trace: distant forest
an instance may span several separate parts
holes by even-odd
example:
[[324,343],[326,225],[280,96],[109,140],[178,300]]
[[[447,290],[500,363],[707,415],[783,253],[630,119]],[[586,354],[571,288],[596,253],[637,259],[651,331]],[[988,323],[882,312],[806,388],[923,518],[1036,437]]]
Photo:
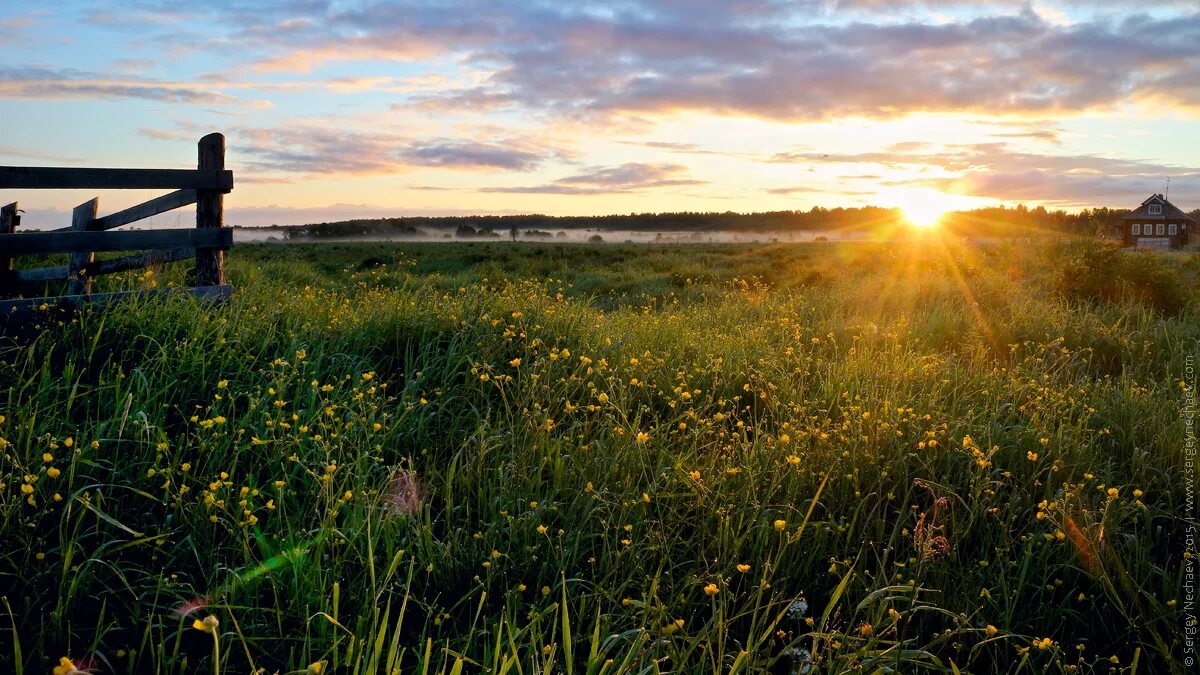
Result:
[[[825,231],[871,232],[903,226],[905,222],[901,210],[868,206],[859,208],[812,208],[806,211],[777,211],[754,213],[681,212],[594,216],[496,215],[454,217],[405,217],[351,220],[291,226],[271,226],[288,239],[330,238],[454,233],[458,237],[508,237],[518,232],[522,236],[552,236],[557,231],[576,229],[641,231],[645,232],[714,231],[754,232]],[[1040,206],[1032,209],[1020,205],[1012,208],[996,207],[950,212],[943,216],[940,226],[958,234],[980,236],[1002,236],[1043,231],[1089,235],[1093,234],[1112,235],[1130,209],[1094,208],[1072,213],[1061,210],[1049,211]],[[1200,221],[1200,208],[1189,214]]]

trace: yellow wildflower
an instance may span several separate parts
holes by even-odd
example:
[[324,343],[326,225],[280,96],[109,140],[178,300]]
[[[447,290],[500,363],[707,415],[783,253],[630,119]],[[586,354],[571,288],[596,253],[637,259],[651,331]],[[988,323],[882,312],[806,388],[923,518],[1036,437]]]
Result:
[[216,630],[219,625],[219,621],[215,615],[208,615],[203,620],[197,619],[193,622],[192,627],[197,630],[215,635]]

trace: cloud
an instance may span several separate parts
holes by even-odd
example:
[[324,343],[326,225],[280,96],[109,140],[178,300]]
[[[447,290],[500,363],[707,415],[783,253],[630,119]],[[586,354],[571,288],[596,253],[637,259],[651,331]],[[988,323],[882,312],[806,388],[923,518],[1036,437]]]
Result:
[[403,168],[397,157],[396,147],[403,139],[386,134],[373,134],[308,127],[289,127],[276,129],[256,128],[233,128],[227,134],[229,147],[237,149],[238,160],[255,169],[292,173],[321,174],[341,173],[352,174],[385,173]]
[[[894,3],[866,1],[823,2],[632,0],[619,4],[519,2],[478,4],[466,9],[454,3],[429,2],[336,4],[306,1],[268,3],[257,9],[241,3],[217,4],[214,20],[227,22],[227,40],[244,45],[254,57],[252,67],[264,71],[309,71],[335,60],[409,61],[448,57],[479,71],[480,85],[414,97],[411,104],[432,109],[484,110],[511,105],[575,117],[691,111],[792,120],[824,119],[848,115],[891,117],[915,111],[968,111],[1016,114],[1076,112],[1140,101],[1200,109],[1200,14],[1181,3],[1173,15],[1130,14],[1131,2],[1103,12],[1101,4],[1086,5],[1085,20],[1071,23],[1022,3],[908,3],[897,10]],[[948,4],[966,9],[959,20],[913,14],[917,10]]]
[[[828,119],[844,116],[893,117],[919,111],[1028,115],[1086,111],[1133,103],[1200,110],[1200,14],[1193,3],[1168,3],[1170,10],[1136,14],[1142,3],[1069,2],[1071,22],[1051,3],[942,1],[884,2],[880,0],[732,0],[626,0],[617,4],[588,0],[566,4],[529,0],[468,4],[423,0],[335,3],[322,0],[217,1],[206,3],[161,0],[141,3],[123,19],[149,31],[137,44],[167,50],[226,49],[233,44],[246,61],[242,73],[310,72],[340,61],[453,63],[477,76],[465,85],[413,92],[395,106],[434,112],[476,112],[515,108],[583,119],[693,111],[794,121]],[[39,84],[7,85],[11,96],[115,96],[194,102],[215,93],[209,88],[137,80],[79,83],[58,76]],[[94,24],[111,23],[112,13],[96,12],[88,20]],[[374,86],[369,80],[354,77],[345,87]]]
[[1135,206],[1149,194],[1163,191],[1164,179],[1168,174],[1187,183],[1176,182],[1173,201],[1179,201],[1179,195],[1185,195],[1180,203],[1190,204],[1189,208],[1195,208],[1195,201],[1200,195],[1200,170],[1172,174],[1142,173],[1120,176],[1086,173],[1069,174],[1041,169],[1027,169],[991,173],[973,172],[958,178],[931,179],[915,181],[944,191],[985,197],[1006,201],[1033,201],[1069,207],[1084,207],[1100,205],[1129,208]]
[[[526,172],[534,170],[547,161],[565,159],[566,151],[529,139],[509,138],[486,142],[468,139],[428,138],[417,139],[388,132],[366,132],[337,127],[297,125],[274,128],[234,127],[226,131],[231,163],[260,171],[312,175],[344,174],[361,175],[396,173],[423,167],[472,171],[497,171]],[[138,133],[149,138],[165,141],[194,141],[197,131],[193,125],[182,125],[176,129],[141,128]],[[268,175],[264,180],[279,182],[286,179]]]
[[153,59],[143,58],[117,58],[112,61],[112,65],[116,70],[126,73],[140,73],[150,69],[157,64]]
[[1055,129],[1030,129],[1025,131],[1021,131],[1000,133],[994,133],[990,136],[997,138],[1009,138],[1026,139],[1044,142],[1054,144],[1061,144],[1061,130]]
[[1166,176],[1176,177],[1178,189],[1190,185],[1192,194],[1200,197],[1200,167],[1173,165],[1147,161],[1074,154],[1055,155],[1016,151],[1006,142],[936,145],[916,144],[901,152],[891,148],[875,152],[839,154],[803,153],[780,153],[765,161],[798,163],[825,162],[834,164],[882,166],[910,173],[916,168],[930,175],[880,181],[884,187],[928,187],[947,192],[1010,201],[1034,201],[1071,206],[1089,206],[1099,204],[1118,206],[1138,202],[1148,194],[1161,190]]
[[[120,12],[109,11],[105,9],[96,9],[88,13],[83,19],[84,23],[99,26],[120,26],[132,24],[153,25],[172,25],[188,21],[193,15],[184,9],[180,8],[170,9],[166,8],[156,9],[148,6],[153,3],[127,3],[132,6],[122,8]],[[173,3],[164,3],[168,5]]]
[[619,166],[597,168],[588,172],[560,179],[559,183],[574,185],[613,188],[652,187],[667,185],[689,185],[703,182],[692,180],[674,177],[686,173],[687,167],[675,164],[663,164],[627,163]]
[[470,7],[455,3],[433,1],[333,3],[315,0],[252,3],[215,3],[207,7],[213,19],[232,27],[227,39],[268,53],[252,62],[251,69],[257,72],[309,72],[335,61],[358,60],[415,61],[457,51],[460,45],[480,46],[502,38],[506,31],[505,25],[512,24],[523,11],[510,11],[501,4],[481,4]]
[[618,166],[596,167],[586,172],[562,178],[546,185],[517,187],[496,187],[482,188],[483,192],[493,192],[527,194],[550,194],[587,195],[621,193],[657,188],[702,185],[708,182],[687,177],[687,167],[675,164],[626,163]]
[[524,150],[506,145],[446,139],[435,139],[411,144],[401,152],[400,156],[415,165],[432,167],[482,169],[498,169],[523,172],[535,170],[547,158],[546,154],[530,150]]
[[37,25],[44,12],[28,12],[24,14],[5,18],[0,17],[0,31],[3,35],[6,43],[12,45],[25,43],[29,29]]
[[187,130],[166,130],[150,128],[140,128],[138,131],[139,135],[155,140],[166,141],[192,141],[199,137],[196,133],[195,129]]
[[18,47],[25,48],[35,46],[46,40],[37,29],[40,25],[44,25],[45,21],[54,12],[45,8],[39,8],[19,14],[15,14],[15,6],[8,17],[0,17],[0,33],[3,37],[5,47],[13,52],[17,51]]
[[770,194],[780,195],[803,194],[820,194],[828,191],[818,188],[799,186],[791,186],[787,187],[768,188],[766,192]]
[[445,90],[441,92],[415,95],[411,98],[412,104],[394,104],[391,109],[400,110],[411,107],[428,112],[484,112],[512,106],[515,102],[512,96],[506,93],[491,91],[484,87],[474,87]]
[[743,156],[749,156],[742,153],[729,153],[708,149],[696,143],[689,143],[654,141],[617,141],[623,145],[633,146],[665,151],[678,154],[700,155]]
[[108,78],[98,74],[70,69],[56,69],[37,66],[21,67],[0,67],[0,98],[66,99],[127,98],[150,100],[161,102],[218,105],[234,104],[238,99],[204,85],[133,78]]
[[[740,113],[782,119],[812,119],[854,115],[889,117],[919,111],[987,111],[993,113],[1028,113],[1090,109],[1148,97],[1190,106],[1200,105],[1200,88],[1183,86],[1200,78],[1200,15],[1167,22],[1132,18],[1117,26],[1093,24],[1063,28],[1049,24],[1035,15],[1028,13],[941,25],[923,23],[802,27],[789,36],[767,34],[706,36],[700,31],[669,59],[630,58],[638,67],[607,73],[610,84],[594,95],[575,84],[576,97],[589,97],[591,107],[636,111],[696,109],[725,114]],[[517,88],[547,83],[533,62],[522,62],[506,74]],[[714,39],[743,44],[719,52],[724,61],[712,64],[697,47]],[[664,29],[658,36],[666,41],[672,34]],[[542,57],[553,64],[559,59]]]
[[45,162],[52,162],[56,164],[76,164],[82,161],[80,158],[45,152],[37,149],[23,146],[7,145],[0,145],[0,158],[9,157],[14,157],[22,159],[32,159]]

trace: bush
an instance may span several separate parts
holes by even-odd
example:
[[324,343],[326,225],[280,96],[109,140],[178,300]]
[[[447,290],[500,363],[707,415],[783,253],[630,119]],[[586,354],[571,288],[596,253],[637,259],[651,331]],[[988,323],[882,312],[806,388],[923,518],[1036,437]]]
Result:
[[1067,297],[1116,303],[1135,302],[1146,304],[1165,314],[1173,315],[1179,312],[1187,302],[1186,285],[1178,272],[1169,265],[1161,255],[1150,251],[1124,251],[1114,243],[1100,240],[1089,240],[1082,242],[1073,242],[1057,249],[1058,257],[1063,261],[1056,276],[1056,290]]

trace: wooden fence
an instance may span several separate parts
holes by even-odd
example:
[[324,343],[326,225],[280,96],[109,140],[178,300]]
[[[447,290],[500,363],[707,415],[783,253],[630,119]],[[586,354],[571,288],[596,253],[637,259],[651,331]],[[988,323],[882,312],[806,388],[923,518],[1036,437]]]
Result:
[[[183,290],[201,298],[226,299],[231,291],[224,278],[224,251],[232,246],[232,233],[223,224],[223,195],[233,189],[233,173],[224,168],[225,140],[223,134],[212,133],[199,140],[197,169],[139,169],[20,167],[0,166],[0,189],[175,189],[170,193],[100,218],[97,197],[74,208],[71,225],[52,231],[16,233],[20,220],[17,202],[0,207],[0,298],[20,295],[22,283],[67,281],[66,296],[0,300],[0,323],[27,316],[46,305],[59,307],[101,303],[132,296],[169,292],[163,291],[91,294],[92,277],[195,257],[195,285]],[[113,229],[195,203],[196,207],[196,228],[117,231]],[[20,256],[70,253],[69,264],[35,269],[15,269],[14,259]],[[145,251],[117,258],[95,260],[95,252]]]

